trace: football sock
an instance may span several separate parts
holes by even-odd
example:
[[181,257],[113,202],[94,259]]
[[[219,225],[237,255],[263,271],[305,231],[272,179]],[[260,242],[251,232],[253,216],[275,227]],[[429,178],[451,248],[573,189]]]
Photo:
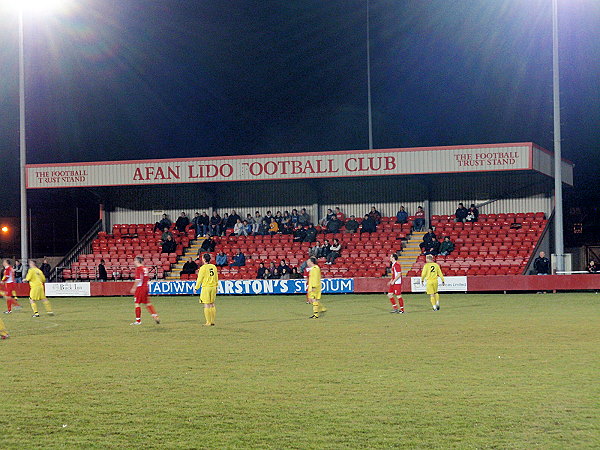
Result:
[[312,305],[313,307],[313,314],[318,317],[320,310],[320,303],[316,301],[313,301]]
[[9,313],[12,309],[12,304],[13,302],[11,298],[7,298],[6,301],[7,307],[7,311],[9,311]]
[[320,307],[320,312],[324,312],[327,311],[327,308],[324,306],[322,302],[319,303]]
[[431,294],[430,296],[430,300],[432,307],[434,307],[436,303],[435,296],[435,294]]
[[4,323],[1,318],[0,321],[0,334],[1,336],[5,336],[9,334],[8,333],[5,327]]
[[435,296],[436,304],[439,305],[439,301],[440,297],[439,293],[436,293]]
[[391,297],[389,298],[391,303],[393,307],[393,309],[397,309],[397,305],[395,297]]
[[215,323],[216,315],[216,307],[214,306],[210,308],[211,312],[211,324],[213,324]]
[[398,303],[401,311],[402,310],[403,312],[404,308],[404,304],[403,297],[401,296],[398,297]]
[[210,324],[211,322],[211,314],[212,316],[210,309],[212,308],[204,307],[204,315],[206,320],[206,324]]
[[30,304],[33,312],[34,314],[38,314],[38,310],[36,302],[34,300],[30,300]]
[[46,299],[44,299],[43,302],[46,312],[52,312],[52,310],[50,302]]
[[146,307],[149,312],[153,317],[157,316],[156,310],[152,304],[147,304]]
[[135,312],[136,322],[140,322],[141,320],[141,308],[140,306],[136,306],[135,308]]

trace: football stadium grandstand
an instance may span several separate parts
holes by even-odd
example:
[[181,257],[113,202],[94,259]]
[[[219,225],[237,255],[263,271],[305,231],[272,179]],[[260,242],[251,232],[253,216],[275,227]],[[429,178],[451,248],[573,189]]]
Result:
[[[419,245],[426,231],[414,227],[415,212],[420,205],[425,213],[425,228],[432,227],[438,241],[448,236],[455,248],[449,255],[436,255],[437,260],[449,276],[523,275],[529,273],[533,255],[540,251],[550,254],[553,203],[552,154],[532,143],[505,144],[317,153],[283,154],[227,157],[32,165],[27,166],[28,189],[90,189],[99,200],[99,221],[53,271],[52,279],[56,281],[94,281],[98,279],[98,264],[104,259],[108,281],[130,280],[132,276],[131,259],[137,254],[145,256],[154,279],[175,280],[195,278],[193,274],[181,274],[181,269],[187,258],[197,259],[204,237],[198,235],[190,224],[180,232],[172,224],[170,228],[176,242],[175,250],[165,254],[160,246],[162,231],[154,226],[164,213],[173,220],[183,211],[191,217],[196,212],[225,214],[235,209],[243,219],[248,214],[305,209],[318,233],[314,241],[339,239],[342,245],[341,255],[330,265],[321,264],[326,278],[379,278],[386,275],[388,254],[399,252],[404,276],[417,276],[425,260]],[[255,279],[259,264],[285,260],[290,267],[298,267],[304,262],[313,243],[296,241],[292,234],[273,233],[238,236],[229,228],[213,238],[215,244],[212,255],[223,252],[230,257],[241,250],[247,258],[243,267],[222,267],[222,279]],[[374,232],[347,232],[343,223],[337,233],[327,233],[321,222],[328,209],[340,208],[347,220],[353,214],[358,222],[375,207],[382,216]],[[459,202],[478,207],[479,215],[475,222],[456,221],[454,212]],[[573,165],[563,160],[564,183],[573,184]],[[406,223],[396,223],[396,213],[402,205],[409,214]]]

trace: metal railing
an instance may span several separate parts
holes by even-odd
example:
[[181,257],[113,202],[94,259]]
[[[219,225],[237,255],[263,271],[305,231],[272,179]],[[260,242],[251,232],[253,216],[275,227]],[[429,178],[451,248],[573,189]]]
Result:
[[58,281],[62,276],[62,271],[71,267],[71,264],[76,261],[81,253],[91,253],[92,244],[98,233],[102,228],[102,220],[98,220],[82,238],[52,270],[49,277],[49,281]]

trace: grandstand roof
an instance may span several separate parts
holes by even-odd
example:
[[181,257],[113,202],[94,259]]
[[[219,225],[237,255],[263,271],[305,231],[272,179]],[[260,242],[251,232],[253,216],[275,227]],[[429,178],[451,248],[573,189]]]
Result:
[[[467,173],[471,174],[496,173],[534,172],[553,177],[553,154],[532,142],[496,144],[342,151],[302,153],[288,153],[200,158],[187,158],[152,160],[110,161],[27,165],[27,189],[115,186],[165,185],[185,183],[199,183],[265,181],[299,179],[388,176]],[[563,179],[566,184],[573,185],[573,164],[563,159]]]

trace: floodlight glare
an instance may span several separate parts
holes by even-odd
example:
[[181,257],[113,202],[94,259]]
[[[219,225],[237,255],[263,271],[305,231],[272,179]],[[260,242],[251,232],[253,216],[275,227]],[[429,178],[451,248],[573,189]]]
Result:
[[3,226],[1,229],[2,232],[4,233],[8,233],[9,229],[7,226]]
[[46,12],[55,11],[65,7],[70,0],[0,0],[0,4],[16,10],[20,12],[29,13]]

